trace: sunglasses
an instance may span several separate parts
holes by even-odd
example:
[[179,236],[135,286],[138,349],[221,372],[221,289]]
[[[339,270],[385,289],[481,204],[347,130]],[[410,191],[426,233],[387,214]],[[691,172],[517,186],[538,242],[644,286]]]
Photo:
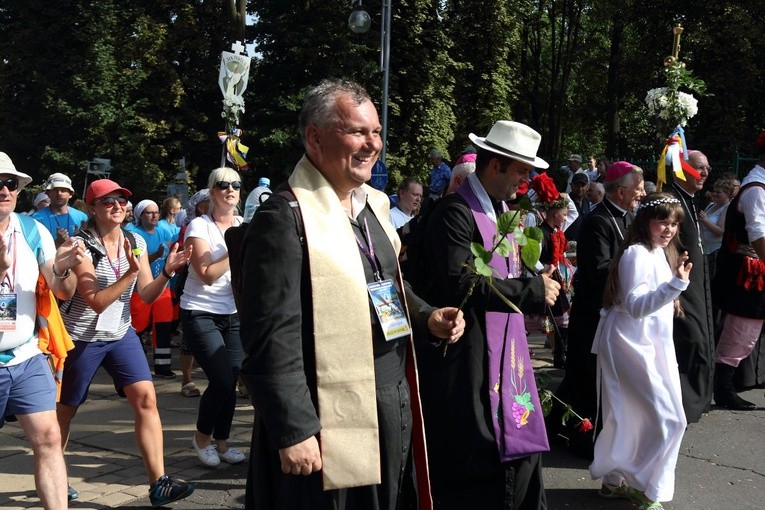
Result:
[[127,205],[128,199],[125,197],[106,197],[98,200],[95,202],[102,204],[107,207],[114,207],[115,204],[118,204],[123,207]]
[[230,187],[229,186],[233,188],[235,190],[239,190],[241,187],[241,182],[239,181],[235,181],[231,182],[227,181],[219,181],[215,183],[215,187],[221,190],[226,190]]
[[0,179],[0,189],[6,187],[10,193],[17,190],[19,186],[19,182],[17,178],[12,177],[7,179]]

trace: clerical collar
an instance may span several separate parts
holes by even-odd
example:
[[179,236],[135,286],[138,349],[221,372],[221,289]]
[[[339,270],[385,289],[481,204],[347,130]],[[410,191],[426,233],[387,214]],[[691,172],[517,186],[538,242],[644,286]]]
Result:
[[687,197],[691,199],[694,197],[694,194],[690,193],[683,188],[678,184],[675,181],[672,186],[678,191],[682,193]]
[[[488,194],[478,178],[475,172],[468,175],[467,180],[474,194],[478,199],[483,211],[489,219],[490,218],[496,225],[497,221],[497,215],[494,208],[494,202]],[[500,206],[502,211],[506,211],[507,207],[504,202],[500,201]]]
[[367,194],[361,186],[352,190],[351,195],[351,210],[345,209],[345,211],[349,218],[353,220],[356,220],[361,212],[365,208],[367,201]]
[[606,200],[614,208],[622,213],[622,215],[626,215],[629,211],[626,210],[617,205],[612,201],[606,197],[606,198],[603,199]]

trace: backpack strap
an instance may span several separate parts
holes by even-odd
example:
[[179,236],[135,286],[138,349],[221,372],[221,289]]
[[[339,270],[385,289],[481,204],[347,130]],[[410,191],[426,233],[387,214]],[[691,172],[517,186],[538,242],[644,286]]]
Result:
[[301,246],[305,247],[305,243],[304,226],[300,209],[300,205],[290,187],[285,187],[274,194],[285,199],[290,206],[296,221],[296,229]]
[[42,251],[42,243],[37,224],[38,222],[30,216],[17,214],[21,227],[22,233],[27,243],[34,254],[39,265]]

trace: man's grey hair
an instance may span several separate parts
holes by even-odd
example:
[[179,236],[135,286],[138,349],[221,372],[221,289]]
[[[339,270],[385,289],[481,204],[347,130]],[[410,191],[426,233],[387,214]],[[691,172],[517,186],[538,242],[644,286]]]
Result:
[[337,112],[335,105],[338,95],[346,95],[352,99],[357,106],[367,101],[371,101],[370,96],[364,88],[356,83],[341,79],[326,79],[309,91],[304,100],[299,116],[299,127],[301,139],[305,144],[305,132],[307,127],[311,125],[317,125],[323,128],[327,128],[338,121]]
[[643,179],[643,171],[640,167],[633,165],[632,170],[628,173],[615,180],[604,183],[604,186],[606,194],[610,194],[615,193],[618,188],[623,187],[630,187],[637,182]]

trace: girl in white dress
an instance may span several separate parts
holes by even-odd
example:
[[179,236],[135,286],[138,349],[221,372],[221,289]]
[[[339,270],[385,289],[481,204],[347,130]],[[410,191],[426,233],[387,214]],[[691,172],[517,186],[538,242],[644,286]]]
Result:
[[612,264],[604,296],[604,307],[592,349],[597,358],[599,397],[603,427],[596,440],[590,472],[593,479],[604,478],[599,494],[603,497],[631,499],[641,509],[654,510],[663,508],[660,501],[671,501],[674,491],[674,472],[686,421],[682,405],[680,380],[673,342],[673,315],[682,313],[677,298],[687,287],[691,265],[686,252],[678,255],[676,238],[683,215],[681,204],[673,195],[653,192],[642,200],[627,238]]

